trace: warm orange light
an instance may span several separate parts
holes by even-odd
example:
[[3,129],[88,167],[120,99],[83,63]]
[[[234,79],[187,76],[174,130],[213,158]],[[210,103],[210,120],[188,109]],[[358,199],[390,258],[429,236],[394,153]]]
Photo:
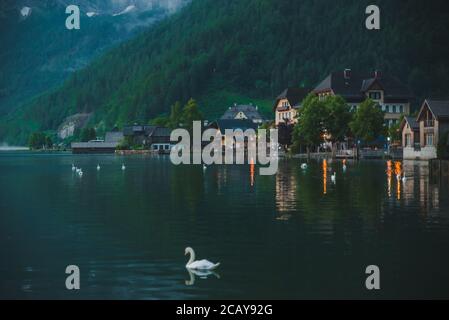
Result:
[[250,164],[250,180],[251,186],[254,186],[255,168],[255,166],[254,161],[255,160],[251,159]]
[[327,160],[325,159],[324,158],[322,167],[323,171],[323,194],[326,195],[327,193]]

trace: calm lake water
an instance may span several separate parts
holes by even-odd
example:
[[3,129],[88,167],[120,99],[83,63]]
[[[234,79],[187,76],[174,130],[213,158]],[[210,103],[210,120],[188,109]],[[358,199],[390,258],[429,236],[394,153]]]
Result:
[[[383,298],[449,298],[449,186],[430,183],[426,163],[408,162],[401,164],[409,179],[404,183],[397,183],[395,172],[400,164],[392,163],[390,169],[385,161],[348,162],[347,172],[343,174],[341,161],[327,162],[327,167],[337,171],[337,183],[333,184],[322,161],[311,162],[306,173],[300,169],[300,160],[281,160],[277,176],[258,176],[258,169],[252,179],[249,166],[212,166],[204,172],[201,166],[173,166],[168,157],[75,156],[68,154],[43,154],[2,152],[0,158],[0,298],[115,299],[236,299]],[[222,262],[216,274],[205,276],[190,275],[185,268],[184,249],[187,245],[194,248],[198,258]],[[381,269],[381,290],[373,293],[365,289],[365,268],[372,263]],[[65,267],[72,264],[79,265],[81,272],[81,291],[65,290]],[[81,179],[71,171],[71,163],[83,168],[84,175]],[[126,166],[125,172],[120,169],[123,162]],[[99,162],[101,169],[98,173],[96,167]]]

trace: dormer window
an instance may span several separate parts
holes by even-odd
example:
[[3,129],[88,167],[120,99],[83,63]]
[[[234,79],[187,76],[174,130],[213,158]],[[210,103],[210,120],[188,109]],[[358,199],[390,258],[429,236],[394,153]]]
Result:
[[369,93],[369,98],[373,100],[381,100],[381,92],[379,91],[372,91],[370,92]]

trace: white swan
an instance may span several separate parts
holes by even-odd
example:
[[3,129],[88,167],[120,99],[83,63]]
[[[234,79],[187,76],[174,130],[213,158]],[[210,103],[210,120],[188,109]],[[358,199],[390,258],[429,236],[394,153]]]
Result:
[[100,171],[101,168],[99,164],[97,166],[97,171]]
[[331,177],[331,180],[334,185],[336,182],[336,172],[334,172]]
[[301,163],[301,168],[302,170],[306,170],[308,167],[309,166],[305,163],[303,163],[302,165]]
[[73,165],[75,164],[72,164],[72,171],[75,171],[76,169],[77,168]]
[[213,270],[217,268],[220,264],[219,262],[215,264],[207,260],[203,260],[195,261],[195,254],[194,250],[190,247],[185,248],[185,255],[190,254],[190,258],[186,266],[187,269],[198,270]]
[[123,171],[127,169],[126,168],[124,164],[123,163],[121,168]]

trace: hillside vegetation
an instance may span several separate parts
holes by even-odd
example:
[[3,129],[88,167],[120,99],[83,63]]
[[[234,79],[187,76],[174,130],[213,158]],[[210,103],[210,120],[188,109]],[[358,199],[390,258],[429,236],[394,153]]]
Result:
[[259,104],[265,112],[269,112],[270,102],[286,86],[299,86],[312,87],[330,72],[347,68],[363,71],[378,69],[396,76],[408,84],[419,99],[428,96],[443,96],[449,93],[448,5],[443,1],[376,1],[381,9],[381,31],[368,31],[365,27],[365,8],[372,1],[358,0],[343,0],[336,2],[323,0],[195,0],[191,4],[150,30],[110,51],[68,79],[62,86],[35,99],[4,119],[0,129],[0,141],[2,136],[15,141],[24,142],[32,130],[54,130],[67,116],[77,113],[93,113],[92,124],[107,128],[132,122],[147,122],[158,115],[169,112],[171,105],[177,101],[184,103],[192,97],[199,101],[203,114],[209,118],[216,117],[229,106],[230,102]]

